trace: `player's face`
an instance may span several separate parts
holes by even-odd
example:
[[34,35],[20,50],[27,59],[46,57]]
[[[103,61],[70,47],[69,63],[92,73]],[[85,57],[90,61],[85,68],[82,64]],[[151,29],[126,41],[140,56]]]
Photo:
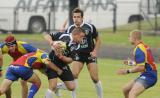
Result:
[[132,45],[136,44],[135,43],[135,39],[133,35],[131,33],[129,36],[129,40]]
[[80,34],[75,35],[74,40],[76,43],[81,43],[85,35],[83,32],[78,33]]
[[7,46],[10,52],[15,52],[16,48],[16,44],[8,46]]
[[81,13],[73,13],[73,20],[74,24],[77,24],[75,25],[80,26],[81,25],[83,21],[83,16],[82,18]]

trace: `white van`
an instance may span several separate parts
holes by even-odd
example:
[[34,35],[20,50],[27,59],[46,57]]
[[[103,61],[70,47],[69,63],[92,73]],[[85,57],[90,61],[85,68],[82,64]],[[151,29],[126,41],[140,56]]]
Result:
[[[27,31],[37,33],[47,30],[58,29],[63,22],[67,17],[68,14],[68,0],[0,0],[0,30],[13,31]],[[67,6],[63,6],[66,5],[67,5]]]

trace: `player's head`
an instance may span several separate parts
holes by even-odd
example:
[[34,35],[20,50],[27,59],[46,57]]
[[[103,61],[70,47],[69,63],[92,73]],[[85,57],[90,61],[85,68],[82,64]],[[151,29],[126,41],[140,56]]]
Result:
[[83,11],[81,9],[77,8],[76,8],[72,11],[72,15],[73,21],[76,26],[80,26],[82,24],[83,20]]
[[72,34],[73,40],[74,42],[79,43],[82,41],[85,35],[85,34],[84,30],[80,27],[75,27],[77,28],[74,28],[71,34]]
[[16,38],[12,35],[8,35],[5,39],[5,43],[7,47],[8,47],[10,51],[15,51],[17,45]]
[[142,32],[138,30],[134,30],[132,32],[131,30],[129,37],[129,41],[132,43],[130,44],[135,44],[140,42],[142,39]]

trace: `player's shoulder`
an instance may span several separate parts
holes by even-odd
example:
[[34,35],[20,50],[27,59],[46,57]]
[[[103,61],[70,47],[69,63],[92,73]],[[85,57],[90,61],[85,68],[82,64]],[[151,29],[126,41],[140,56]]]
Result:
[[85,26],[92,27],[92,28],[95,27],[94,25],[88,22],[83,22],[84,27]]
[[71,33],[72,31],[75,27],[75,25],[73,24],[69,26],[65,32],[67,33]]
[[36,52],[36,56],[42,59],[44,58],[48,58],[48,53],[42,50],[38,49]]
[[84,22],[82,26],[82,28],[86,29],[90,29],[92,32],[97,29],[96,28],[93,24],[87,22]]
[[142,43],[139,44],[135,47],[134,52],[137,53],[143,52],[146,53],[146,48],[144,44]]
[[146,45],[142,43],[141,43],[139,44],[138,44],[136,48],[139,49],[137,48],[144,50],[146,46]]
[[21,41],[17,41],[17,44],[21,45],[24,44],[29,44],[27,42]]
[[73,24],[71,25],[66,29],[70,29],[75,27],[75,25]]
[[5,43],[1,43],[0,45],[0,49],[2,53],[7,53],[9,50]]
[[72,37],[71,38],[71,33],[63,33],[59,38],[59,40],[66,42],[67,42],[71,41]]

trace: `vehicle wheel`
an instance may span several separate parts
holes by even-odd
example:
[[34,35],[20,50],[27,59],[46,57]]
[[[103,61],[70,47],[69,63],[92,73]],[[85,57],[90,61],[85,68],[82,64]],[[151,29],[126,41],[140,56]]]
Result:
[[32,18],[30,21],[29,26],[29,30],[27,30],[31,33],[41,33],[45,31],[46,29],[46,25],[44,20],[39,18]]
[[130,19],[129,17],[128,23],[130,23],[143,20],[145,19],[140,15],[132,15],[134,16],[130,16]]

